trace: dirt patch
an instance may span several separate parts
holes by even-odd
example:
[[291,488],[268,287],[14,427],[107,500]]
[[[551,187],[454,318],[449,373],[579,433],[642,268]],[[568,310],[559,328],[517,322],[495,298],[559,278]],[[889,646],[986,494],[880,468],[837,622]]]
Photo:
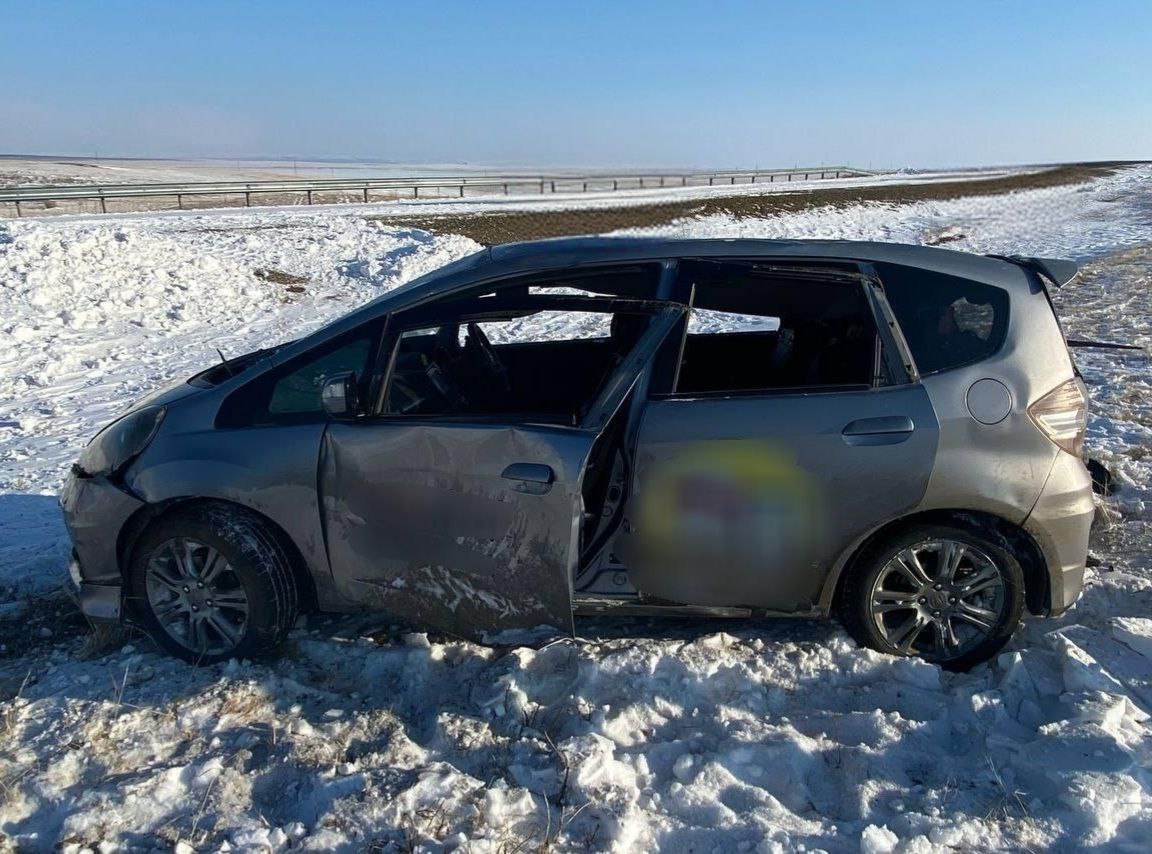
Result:
[[261,223],[240,227],[228,226],[224,227],[210,226],[197,226],[185,230],[189,233],[215,233],[232,234],[270,230],[281,231],[300,228],[300,224],[288,222],[277,222],[273,223]]
[[368,217],[370,219],[404,227],[415,227],[434,232],[460,234],[486,245],[554,237],[604,233],[629,228],[651,228],[685,218],[724,214],[740,218],[764,218],[775,214],[828,206],[841,207],[861,203],[902,204],[920,201],[992,195],[1085,182],[1114,172],[1123,164],[1103,163],[1062,166],[1032,173],[954,182],[824,189],[707,198],[632,205],[623,197],[619,206],[587,209],[441,215],[427,213]]
[[948,243],[961,241],[968,236],[961,231],[946,231],[936,236],[930,237],[924,240],[924,245],[933,246],[943,245]]
[[258,278],[269,283],[288,286],[285,289],[296,294],[305,291],[302,285],[308,282],[308,278],[292,274],[273,268],[256,268],[253,274]]

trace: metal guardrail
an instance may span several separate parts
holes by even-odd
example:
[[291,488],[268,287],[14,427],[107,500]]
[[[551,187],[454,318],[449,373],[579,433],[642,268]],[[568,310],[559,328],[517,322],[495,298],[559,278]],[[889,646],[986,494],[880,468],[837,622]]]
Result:
[[357,194],[366,203],[371,201],[371,192],[394,192],[388,200],[395,200],[400,192],[419,200],[421,190],[450,191],[458,198],[464,198],[467,190],[487,188],[508,195],[511,189],[536,194],[699,186],[733,185],[866,176],[874,173],[846,166],[821,166],[779,170],[747,170],[645,174],[531,175],[424,176],[371,179],[296,179],[246,182],[228,181],[206,182],[28,186],[0,188],[0,204],[12,205],[17,217],[25,215],[22,205],[30,202],[99,201],[101,212],[107,213],[107,201],[111,199],[174,197],[182,210],[185,197],[208,196],[244,196],[244,206],[251,207],[253,195],[281,193],[304,194],[294,204],[314,204],[317,194],[339,192],[345,195]]

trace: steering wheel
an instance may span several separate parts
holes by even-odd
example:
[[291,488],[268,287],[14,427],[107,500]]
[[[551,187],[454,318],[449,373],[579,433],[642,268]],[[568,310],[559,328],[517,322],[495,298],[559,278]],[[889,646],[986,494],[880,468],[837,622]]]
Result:
[[511,392],[511,386],[506,368],[499,358],[492,344],[478,324],[473,321],[468,323],[466,327],[468,335],[467,346],[478,349],[484,369],[497,381],[505,392]]

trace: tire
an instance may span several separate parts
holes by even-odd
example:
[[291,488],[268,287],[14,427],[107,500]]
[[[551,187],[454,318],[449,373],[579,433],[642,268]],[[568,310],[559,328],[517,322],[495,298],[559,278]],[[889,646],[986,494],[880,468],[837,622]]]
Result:
[[254,658],[265,656],[281,644],[296,621],[300,608],[299,588],[289,560],[270,526],[249,510],[222,504],[204,504],[177,510],[156,520],[143,534],[134,549],[129,571],[130,612],[160,647],[193,664],[208,665],[232,658]]
[[994,530],[976,524],[916,525],[884,538],[866,548],[855,561],[840,596],[841,620],[859,645],[893,655],[920,657],[949,670],[964,671],[992,657],[1003,648],[1019,624],[1025,597],[1024,575],[1008,541]]

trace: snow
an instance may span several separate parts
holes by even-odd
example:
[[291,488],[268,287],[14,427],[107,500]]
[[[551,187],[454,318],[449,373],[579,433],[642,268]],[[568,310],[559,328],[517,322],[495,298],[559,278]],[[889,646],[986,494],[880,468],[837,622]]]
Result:
[[[998,659],[966,675],[858,649],[832,621],[672,622],[612,619],[579,620],[576,638],[539,645],[475,645],[365,619],[308,618],[295,630],[281,659],[192,668],[155,652],[143,638],[106,653],[63,630],[0,663],[0,849],[326,850],[464,850],[863,851],[1146,849],[1152,830],[1152,563],[1148,558],[1152,478],[1148,355],[1103,351],[1077,354],[1095,399],[1088,444],[1115,471],[1121,489],[1106,506],[1111,522],[1094,537],[1095,567],[1081,601],[1062,619],[1029,620]],[[298,335],[381,293],[477,248],[462,238],[381,226],[355,207],[0,222],[0,639],[13,638],[54,593],[68,550],[52,495],[86,438],[133,398],[213,362],[215,346],[234,354]],[[1152,345],[1152,170],[1138,166],[1086,185],[905,206],[857,205],[745,221],[719,217],[677,223],[660,231],[676,234],[841,237],[936,242],[955,248],[1080,258],[1086,275],[1059,295],[1069,334]]]
[[[387,290],[480,248],[464,238],[385,228],[361,217],[332,218],[307,213],[231,218],[222,229],[216,218],[105,220],[64,225],[62,221],[0,221],[0,488],[14,493],[53,493],[86,440],[137,398],[162,385],[187,376],[219,359],[215,349],[234,355],[298,337]],[[32,501],[22,498],[4,502],[0,515],[0,587],[34,593],[57,581],[50,571],[64,552],[57,518],[47,522],[27,509]],[[34,531],[31,536],[8,534],[13,529]]]
[[[898,171],[843,178],[819,178],[819,169],[806,181],[803,175],[778,176],[768,183],[762,175],[755,184],[742,177],[730,184],[720,177],[714,185],[703,184],[705,178],[687,178],[687,186],[679,186],[681,177],[669,174],[660,187],[657,179],[649,176],[643,189],[637,183],[644,170],[615,172],[622,179],[619,190],[612,190],[612,177],[597,177],[597,171],[563,168],[544,171],[548,176],[547,192],[541,192],[539,181],[541,170],[515,166],[496,171],[458,164],[401,165],[379,164],[364,167],[318,163],[298,163],[293,174],[285,174],[288,163],[275,161],[237,161],[234,166],[222,161],[19,160],[0,157],[0,186],[129,183],[179,183],[276,180],[291,178],[398,178],[428,176],[511,177],[506,195],[500,186],[470,188],[468,200],[458,200],[458,187],[421,187],[419,199],[410,199],[408,190],[376,191],[373,203],[326,204],[328,214],[369,212],[381,215],[421,213],[450,214],[473,212],[481,208],[506,211],[544,211],[592,209],[747,195],[800,193],[817,189],[876,187],[995,179],[1038,171],[1037,167],[1018,167],[931,171]],[[112,210],[148,211],[153,215],[184,216],[173,197],[154,197],[114,200]],[[75,220],[97,211],[96,202],[61,200],[42,207],[26,202],[24,214],[62,216]],[[191,196],[200,211],[235,212],[242,199],[238,197]],[[304,205],[303,191],[296,193],[296,205]],[[330,203],[336,196],[328,192],[324,197]],[[392,193],[393,201],[378,201]]]
[[686,220],[653,229],[634,229],[624,233],[717,238],[751,237],[874,240],[935,245],[976,252],[1087,259],[1152,241],[1152,201],[1147,192],[1152,169],[1138,166],[1086,184],[1074,184],[1009,194],[903,204],[871,203],[816,208],[759,219],[744,219],[721,215]]
[[[242,181],[281,180],[294,177],[292,161],[152,160],[101,158],[73,158],[62,160],[0,155],[0,186],[30,186],[141,183],[170,183],[196,181],[229,180]],[[321,172],[319,164],[307,164],[316,171],[305,172],[326,178],[328,172]]]

